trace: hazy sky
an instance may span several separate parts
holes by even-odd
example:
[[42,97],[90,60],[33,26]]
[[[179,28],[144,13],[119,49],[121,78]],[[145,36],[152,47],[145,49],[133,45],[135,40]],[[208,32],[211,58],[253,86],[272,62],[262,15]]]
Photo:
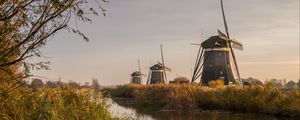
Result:
[[[173,79],[177,76],[182,76],[191,77],[191,70],[195,61],[197,46],[191,46],[190,43],[199,43],[211,36],[217,34],[217,29],[224,30],[220,7],[219,0],[113,0],[109,0],[111,1],[103,6],[107,9],[107,17],[99,16],[93,18],[93,24],[81,23],[77,26],[90,38],[90,42],[86,42],[76,35],[66,32],[58,33],[42,50],[47,58],[41,60],[51,61],[51,71],[34,71],[35,75],[47,77],[50,80],[57,80],[59,76],[65,81],[72,80],[80,82],[90,81],[94,77],[98,78],[101,84],[107,85],[128,83],[130,79],[129,74],[138,69],[137,64],[137,59],[140,59],[142,67],[142,72],[147,74],[149,67],[161,60],[159,45],[163,43],[166,66],[172,68],[172,72],[167,73],[168,79]],[[254,77],[263,80],[270,78],[277,78],[291,80],[299,80],[299,0],[224,0],[225,9],[227,17],[231,37],[240,40],[244,46],[244,51],[235,51],[242,77]]]

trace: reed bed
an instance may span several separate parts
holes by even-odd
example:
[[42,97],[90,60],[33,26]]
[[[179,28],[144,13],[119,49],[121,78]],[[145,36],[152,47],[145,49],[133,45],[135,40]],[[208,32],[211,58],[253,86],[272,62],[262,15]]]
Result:
[[137,107],[149,108],[168,109],[173,109],[181,111],[189,111],[197,109],[219,109],[235,111],[248,112],[268,114],[284,116],[296,117],[300,117],[300,89],[286,90],[282,90],[278,88],[274,87],[270,85],[259,86],[237,87],[231,87],[219,88],[221,87],[214,88],[202,87],[197,84],[169,84],[141,85],[135,85],[129,84],[127,85],[120,86],[115,89],[111,89],[109,93],[112,97],[118,97],[133,98],[134,102]]
[[0,99],[0,119],[4,119],[11,120],[11,119],[18,120],[107,120],[120,119],[118,118],[113,118],[108,110],[108,106],[103,100],[100,94],[100,92],[96,92],[91,89],[81,89],[69,87],[65,87],[63,88],[44,88],[36,89],[22,88],[8,94],[2,93]]

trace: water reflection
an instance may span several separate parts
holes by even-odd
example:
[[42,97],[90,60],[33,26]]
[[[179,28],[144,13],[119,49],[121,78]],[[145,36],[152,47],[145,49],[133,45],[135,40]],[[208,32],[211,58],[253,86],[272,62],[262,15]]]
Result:
[[153,109],[152,110],[140,108],[138,109],[133,106],[133,101],[129,99],[117,99],[111,100],[113,99],[107,99],[107,102],[111,104],[110,109],[113,115],[117,116],[121,116],[125,114],[130,116],[139,120],[289,120],[289,118],[279,118],[272,116],[269,115],[251,114],[225,112],[217,111],[210,111],[192,112],[184,113],[176,111],[161,110],[157,110]]

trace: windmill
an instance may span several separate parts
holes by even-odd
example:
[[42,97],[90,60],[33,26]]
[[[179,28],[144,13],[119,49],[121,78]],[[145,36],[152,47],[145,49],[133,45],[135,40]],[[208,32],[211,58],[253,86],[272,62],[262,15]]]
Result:
[[[218,35],[214,36],[212,36],[200,44],[199,51],[198,51],[195,65],[192,78],[192,82],[195,82],[200,76],[200,84],[207,86],[210,80],[223,80],[225,85],[233,84],[240,85],[241,85],[239,71],[233,48],[236,49],[241,50],[243,49],[243,45],[238,41],[230,38],[229,34],[223,6],[223,2],[224,1],[220,0],[221,4],[221,7],[226,34],[226,35],[220,31],[218,29]],[[234,71],[235,70],[237,74],[237,79],[234,78],[233,70]],[[233,65],[232,63],[232,59],[233,61]]]
[[138,59],[138,65],[139,71],[136,71],[131,74],[131,78],[130,83],[133,84],[142,84],[142,77],[147,75],[143,74],[142,74],[140,66],[140,62]]
[[167,80],[166,71],[171,71],[171,69],[165,66],[164,60],[163,51],[162,45],[160,45],[161,51],[161,55],[162,63],[158,62],[158,63],[150,67],[150,69],[147,82],[146,84],[152,84],[167,83]]

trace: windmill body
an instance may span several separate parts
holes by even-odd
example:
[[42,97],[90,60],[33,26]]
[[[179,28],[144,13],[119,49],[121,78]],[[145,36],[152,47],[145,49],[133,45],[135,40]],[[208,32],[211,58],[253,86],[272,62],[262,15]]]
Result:
[[142,84],[142,76],[141,72],[137,71],[136,71],[132,73],[131,76],[131,84]]
[[156,64],[151,67],[150,68],[150,72],[149,72],[147,84],[155,84],[166,83],[165,71],[168,70],[166,71],[170,71],[170,68],[167,68],[165,65],[164,67],[161,63],[157,63],[159,64]]
[[231,67],[230,54],[230,49],[228,43],[227,45],[227,40],[219,36],[213,36],[201,43],[201,47],[204,49],[203,60],[204,58],[203,65],[203,69],[202,73],[201,80],[202,85],[208,85],[209,81],[214,80],[223,80],[225,85],[229,85],[229,83],[231,83],[236,84],[236,83],[234,79],[233,72]]
[[171,69],[165,66],[164,62],[163,49],[162,45],[160,45],[161,51],[161,53],[162,63],[159,62],[151,67],[150,68],[149,74],[148,77],[147,84],[156,84],[167,83],[167,80],[166,71],[171,71]]
[[[200,44],[201,45],[198,54],[192,79],[192,83],[193,82],[198,78],[200,77],[200,83],[203,85],[207,86],[209,83],[209,81],[216,80],[223,80],[225,85],[236,84],[240,84],[239,78],[237,79],[234,78],[234,69],[236,73],[238,71],[237,67],[233,67],[231,66],[236,66],[235,61],[234,63],[235,59],[233,56],[233,48],[235,49],[242,50],[243,48],[242,44],[238,41],[237,40],[229,39],[226,35],[219,31],[219,34],[215,36],[212,36]],[[233,59],[230,59],[232,55]],[[200,52],[201,49],[201,54]]]
[[[238,85],[241,85],[240,76],[238,67],[233,48],[240,50],[244,49],[243,48],[243,46],[239,41],[232,39],[230,39],[229,34],[229,32],[227,24],[222,0],[220,0],[225,30],[226,31],[226,35],[218,30],[219,34],[217,36],[213,36],[201,43],[201,46],[198,53],[192,78],[192,82],[193,82],[201,76],[200,81],[201,85],[208,85],[209,81],[214,80],[223,80],[225,85],[230,85],[230,83]],[[237,74],[237,79],[235,79],[233,73],[233,68]],[[235,67],[231,68],[232,64]],[[231,55],[232,57],[232,61],[234,62],[231,62]]]
[[165,80],[163,66],[160,64],[156,64],[154,65],[151,67],[150,67],[149,82],[150,84],[165,83]]

